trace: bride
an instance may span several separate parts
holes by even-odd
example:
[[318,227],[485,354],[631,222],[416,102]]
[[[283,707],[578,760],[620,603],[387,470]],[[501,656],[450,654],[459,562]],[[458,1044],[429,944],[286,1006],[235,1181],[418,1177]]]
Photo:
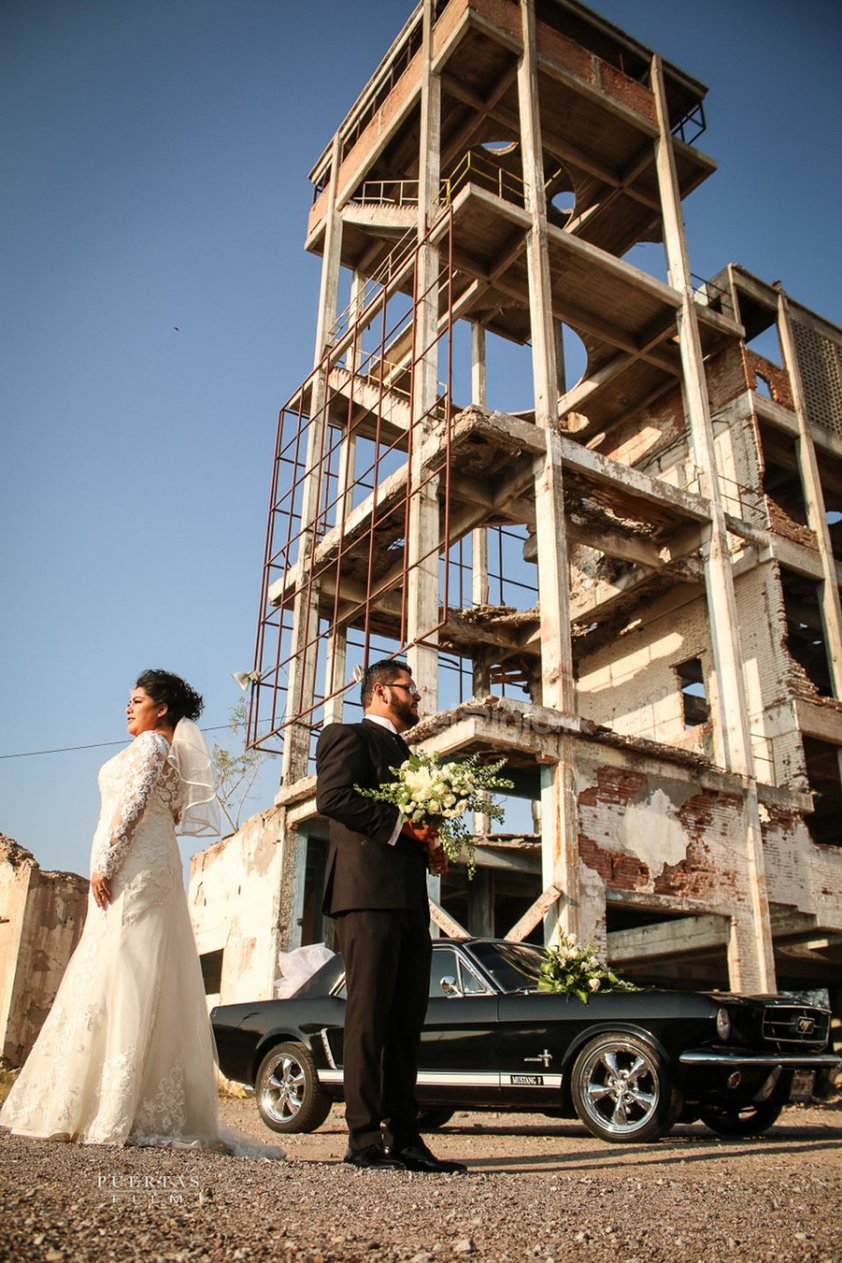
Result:
[[176,834],[218,834],[213,778],[207,747],[195,722],[203,707],[202,698],[179,676],[153,669],[140,675],[127,705],[127,729],[135,740],[100,769],[101,812],[92,847],[90,892],[85,928],[36,1042],[0,1113],[0,1123],[19,1135],[104,1144],[163,1142],[214,1146],[219,1141],[212,1041],[200,968],[189,917]]

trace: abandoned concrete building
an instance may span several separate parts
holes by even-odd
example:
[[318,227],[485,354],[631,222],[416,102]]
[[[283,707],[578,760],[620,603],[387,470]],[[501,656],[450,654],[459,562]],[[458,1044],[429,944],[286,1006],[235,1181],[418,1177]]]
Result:
[[430,885],[437,931],[549,940],[560,928],[597,941],[614,965],[634,980],[755,991],[828,987],[838,1012],[842,932],[842,533],[842,331],[735,264],[705,282],[691,274],[681,203],[716,167],[700,147],[706,87],[575,0],[421,0],[315,166],[306,247],[323,258],[314,368],[280,413],[249,724],[250,744],[283,753],[276,805],[194,859],[189,896],[210,992],[231,999],[271,994],[278,952],[330,936],[319,909],[328,825],[315,812],[313,746],[322,723],[361,717],[353,670],[380,657],[406,656],[424,698],[412,741],[445,756],[506,757],[514,783],[501,833],[476,817],[479,868],[470,884],[461,865]]
[[74,873],[42,870],[31,853],[6,835],[0,833],[0,1064],[21,1065],[30,1050],[52,1004],[68,960],[81,936],[87,910],[88,880]]

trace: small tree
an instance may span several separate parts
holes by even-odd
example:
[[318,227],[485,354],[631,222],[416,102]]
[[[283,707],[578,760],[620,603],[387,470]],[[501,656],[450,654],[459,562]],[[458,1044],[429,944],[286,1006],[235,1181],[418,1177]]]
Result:
[[[238,830],[243,809],[253,787],[260,769],[271,755],[259,750],[239,748],[233,751],[226,746],[215,741],[210,752],[216,780],[217,796],[223,811],[233,831]],[[228,726],[232,736],[242,734],[247,722],[247,704],[244,696],[231,708]],[[242,741],[241,735],[237,744]]]

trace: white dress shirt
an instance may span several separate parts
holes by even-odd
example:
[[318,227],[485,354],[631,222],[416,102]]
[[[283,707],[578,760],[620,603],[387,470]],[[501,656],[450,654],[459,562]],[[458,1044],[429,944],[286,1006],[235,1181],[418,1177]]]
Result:
[[[388,717],[367,713],[365,716],[369,721],[379,725],[395,735],[400,735],[392,722]],[[387,845],[395,845],[396,841],[402,830],[404,821],[401,815],[393,832],[393,833],[387,841]]]

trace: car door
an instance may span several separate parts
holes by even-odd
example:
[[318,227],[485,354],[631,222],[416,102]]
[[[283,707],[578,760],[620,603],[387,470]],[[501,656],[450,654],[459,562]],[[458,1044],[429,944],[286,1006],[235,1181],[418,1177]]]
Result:
[[495,1104],[499,1095],[499,1081],[497,1042],[497,1013],[498,997],[454,944],[435,944],[433,954],[428,1008],[421,1044],[418,1081],[419,1097],[422,1103]]
[[551,993],[524,992],[499,996],[499,1046],[501,1087],[512,1104],[547,1104],[555,1099],[561,1084],[561,1060],[570,1038],[563,1019],[564,998]]

